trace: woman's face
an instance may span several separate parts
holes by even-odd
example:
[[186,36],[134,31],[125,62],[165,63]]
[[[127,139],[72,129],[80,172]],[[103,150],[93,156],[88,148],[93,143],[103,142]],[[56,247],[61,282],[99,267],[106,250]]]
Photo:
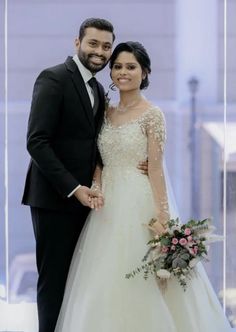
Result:
[[140,89],[141,82],[145,75],[143,73],[142,69],[140,65],[133,54],[132,53],[123,51],[123,52],[119,53],[119,54],[115,61],[111,70],[111,77],[113,81],[117,88],[121,91],[128,91],[133,90]]

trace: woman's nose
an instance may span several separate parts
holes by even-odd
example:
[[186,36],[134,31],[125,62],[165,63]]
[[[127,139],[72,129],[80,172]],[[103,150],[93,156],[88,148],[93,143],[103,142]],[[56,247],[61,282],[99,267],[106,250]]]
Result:
[[125,75],[127,72],[125,67],[122,67],[120,70],[120,74],[123,75]]

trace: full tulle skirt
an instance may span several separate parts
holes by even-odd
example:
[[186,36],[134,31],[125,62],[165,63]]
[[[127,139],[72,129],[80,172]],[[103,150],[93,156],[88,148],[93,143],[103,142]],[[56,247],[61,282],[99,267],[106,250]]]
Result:
[[156,279],[151,275],[146,281],[141,274],[132,279],[126,279],[125,275],[141,264],[142,259],[148,248],[147,243],[151,236],[146,225],[151,218],[155,216],[155,209],[148,177],[142,174],[134,168],[124,170],[119,168],[110,169],[105,167],[102,176],[105,205],[101,210],[91,212],[76,247],[69,274],[63,303],[57,324],[56,332],[172,332],[223,332],[229,331],[230,327],[216,296],[201,265],[197,268],[195,277],[190,281],[186,293],[175,279],[169,281],[165,292],[159,289]]

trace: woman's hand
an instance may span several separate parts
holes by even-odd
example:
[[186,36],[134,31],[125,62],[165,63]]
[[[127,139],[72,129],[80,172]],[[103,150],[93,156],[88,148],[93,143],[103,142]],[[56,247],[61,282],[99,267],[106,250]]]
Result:
[[[89,188],[85,186],[81,186],[75,191],[74,195],[80,202],[80,203],[93,209],[96,206],[100,206],[102,203],[103,205],[103,197],[101,193],[96,190]],[[97,202],[98,200],[98,204]]]
[[165,233],[166,227],[156,219],[151,219],[150,223],[149,221],[148,227],[154,234],[155,235],[163,235],[161,234]]
[[98,195],[98,197],[91,197],[91,208],[96,210],[96,211],[102,208],[104,204],[104,198],[101,192]]
[[141,172],[142,174],[147,175],[148,175],[148,160],[144,160],[146,161],[140,161],[137,167]]
[[103,207],[104,203],[104,197],[101,190],[101,184],[100,184],[95,181],[93,181],[91,188],[97,195],[98,196],[91,197],[91,208],[97,210],[101,209]]

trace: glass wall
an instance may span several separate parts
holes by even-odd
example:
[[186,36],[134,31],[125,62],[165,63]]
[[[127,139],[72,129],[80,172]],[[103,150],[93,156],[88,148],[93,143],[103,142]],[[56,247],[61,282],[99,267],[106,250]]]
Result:
[[[230,97],[227,113],[227,147],[224,140],[223,73],[223,1],[215,2],[218,13],[216,24],[216,37],[218,48],[218,61],[215,69],[218,82],[217,98],[214,103],[202,98],[202,90],[206,89],[199,59],[199,72],[191,72],[186,82],[187,97],[183,102],[178,99],[177,86],[179,71],[177,57],[182,57],[190,46],[185,44],[186,49],[178,50],[178,2],[174,1],[118,1],[113,5],[107,0],[100,4],[96,4],[91,0],[78,4],[73,1],[28,1],[8,0],[8,50],[8,110],[4,102],[4,16],[4,0],[0,4],[1,21],[0,92],[0,229],[0,302],[6,289],[5,238],[4,208],[5,202],[4,174],[5,117],[8,116],[8,165],[9,231],[8,235],[9,249],[9,297],[10,313],[19,313],[18,322],[8,327],[29,330],[37,324],[35,307],[37,275],[35,261],[35,245],[30,216],[29,208],[21,205],[21,200],[29,158],[27,153],[25,140],[32,90],[35,79],[42,69],[65,61],[66,57],[74,53],[74,39],[77,34],[80,22],[86,18],[94,15],[104,17],[112,21],[115,27],[117,36],[116,43],[122,40],[139,40],[145,45],[152,59],[151,87],[144,93],[152,102],[159,105],[165,113],[168,136],[166,151],[166,160],[181,219],[185,221],[191,217],[200,218],[211,217],[218,233],[226,232],[226,261],[224,254],[224,243],[213,243],[210,253],[210,262],[205,265],[210,279],[218,296],[223,304],[224,276],[224,268],[226,268],[226,313],[233,326],[236,326],[236,286],[235,282],[236,261],[233,254],[235,250],[236,218],[236,113],[234,77],[229,73],[228,86]],[[229,44],[236,40],[234,17],[229,14]],[[226,230],[224,220],[223,190],[224,186],[224,160],[226,164],[227,175],[226,190]],[[110,82],[108,69],[97,76],[107,89]],[[229,64],[228,73],[236,72],[234,58],[229,55]],[[32,319],[23,322],[20,315],[26,307]],[[235,1],[229,1],[229,13],[234,12]],[[196,92],[194,90],[195,82],[189,83],[193,75],[197,80]],[[207,58],[207,49],[204,44],[201,51]],[[144,22],[143,12],[148,12],[149,19]],[[135,15],[129,16],[135,5]],[[0,331],[3,326],[0,318]],[[196,31],[194,26],[189,28]]]

